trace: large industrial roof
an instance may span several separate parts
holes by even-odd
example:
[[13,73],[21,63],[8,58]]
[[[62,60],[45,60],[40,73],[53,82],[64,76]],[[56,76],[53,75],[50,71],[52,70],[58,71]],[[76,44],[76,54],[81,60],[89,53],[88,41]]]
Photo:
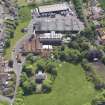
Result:
[[50,31],[80,31],[84,29],[84,26],[82,22],[80,22],[80,20],[72,16],[67,16],[69,17],[61,17],[57,18],[59,17],[53,18],[43,18],[37,19],[36,18],[35,23],[33,23],[35,27],[35,31],[41,32],[42,30],[42,32],[45,31],[43,32]]
[[57,4],[51,5],[41,6],[38,8],[40,13],[48,12],[52,12],[57,11],[65,10],[69,9],[69,7],[67,3],[63,3],[61,4]]

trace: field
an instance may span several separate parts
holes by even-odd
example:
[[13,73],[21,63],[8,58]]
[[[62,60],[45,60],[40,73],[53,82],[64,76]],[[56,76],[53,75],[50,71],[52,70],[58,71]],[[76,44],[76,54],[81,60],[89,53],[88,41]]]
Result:
[[92,84],[85,79],[85,74],[82,69],[80,65],[74,65],[66,63],[61,63],[63,64],[57,64],[59,65],[58,70],[58,75],[54,83],[53,89],[51,93],[47,94],[39,94],[35,95],[27,96],[24,97],[24,101],[25,105],[84,105],[90,102],[94,96],[95,96],[96,92],[94,89]]

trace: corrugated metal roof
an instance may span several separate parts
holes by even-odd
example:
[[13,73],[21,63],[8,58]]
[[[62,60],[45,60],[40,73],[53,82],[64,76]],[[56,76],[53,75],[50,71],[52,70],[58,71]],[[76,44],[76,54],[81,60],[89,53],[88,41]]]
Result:
[[43,18],[41,19],[37,19],[35,20],[35,24],[39,24],[34,26],[36,27],[35,28],[36,32],[39,31],[80,31],[84,29],[84,27],[83,23],[78,20],[77,18],[69,17],[60,17],[58,18],[46,18],[48,19]]
[[69,9],[69,7],[67,3],[62,3],[64,4],[57,4],[51,5],[39,6],[39,8],[38,8],[40,13],[48,12],[52,12],[57,11],[65,10]]

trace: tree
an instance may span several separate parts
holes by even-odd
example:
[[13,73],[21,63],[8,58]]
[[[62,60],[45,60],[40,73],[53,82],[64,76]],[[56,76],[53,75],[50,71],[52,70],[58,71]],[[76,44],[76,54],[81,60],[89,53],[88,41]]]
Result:
[[88,52],[87,55],[87,59],[90,61],[94,61],[94,60],[96,57],[99,61],[102,57],[102,52],[98,50],[92,50]]
[[105,90],[102,90],[102,92],[100,94],[96,95],[94,99],[92,101],[92,105],[105,105]]
[[75,8],[79,18],[82,20],[84,20],[84,19],[83,8],[82,10],[83,6],[83,1],[81,0],[72,0],[75,6]]
[[69,48],[79,49],[79,44],[76,40],[74,41],[75,40],[71,41],[68,45]]
[[29,78],[31,76],[34,74],[33,70],[33,66],[30,64],[26,64],[24,65],[23,66],[23,72],[25,72]]
[[40,59],[42,58],[38,59],[37,63],[37,67],[36,72],[40,71],[38,70],[45,71],[45,67],[46,61],[45,63],[44,59]]
[[29,56],[26,57],[26,60],[30,61],[32,63],[36,62],[36,57],[31,53],[27,55]]
[[9,60],[8,65],[9,67],[13,68],[13,60]]
[[11,47],[10,46],[10,39],[7,39],[5,42],[5,48]]
[[102,57],[102,61],[105,65],[105,56]]
[[26,73],[24,71],[21,76],[21,83],[22,83],[27,80],[28,80],[28,77]]
[[22,82],[21,86],[23,90],[24,94],[24,95],[33,94],[31,93],[35,92],[36,84],[35,85],[35,80],[30,80],[28,77],[27,79],[25,78],[23,77],[22,79],[24,78],[24,81],[22,80],[24,82]]
[[73,49],[69,49],[67,52],[67,58],[69,58],[70,62],[76,63],[80,62],[82,58],[81,59],[81,55],[79,51],[80,50]]
[[65,61],[66,55],[64,51],[63,51],[59,53],[59,58],[61,61]]
[[91,41],[94,41],[96,39],[96,35],[94,26],[93,25],[89,27],[87,27],[85,28],[83,32],[82,30],[80,34],[83,36],[84,36]]
[[51,79],[54,80],[55,79],[57,75],[57,71],[55,65],[51,62],[49,62],[46,66],[47,72],[51,74]]

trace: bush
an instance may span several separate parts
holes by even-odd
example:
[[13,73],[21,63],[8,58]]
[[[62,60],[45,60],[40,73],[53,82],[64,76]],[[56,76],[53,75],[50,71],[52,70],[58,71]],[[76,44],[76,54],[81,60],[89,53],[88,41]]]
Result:
[[105,90],[102,90],[102,92],[100,94],[96,95],[94,99],[92,101],[92,105],[105,105]]
[[32,63],[36,62],[37,57],[35,56],[31,53],[27,55],[26,60],[31,62]]
[[105,65],[105,55],[102,59],[102,61]]
[[82,67],[83,67],[85,71],[91,71],[92,70],[91,66],[86,59],[83,59],[82,63]]
[[3,47],[7,48],[10,47],[10,40],[9,39],[5,41],[5,46]]
[[9,60],[8,65],[9,67],[13,68],[13,60]]
[[52,89],[52,84],[51,86],[52,82],[52,81],[47,79],[45,80],[44,80],[42,88],[42,91],[45,93],[49,93]]
[[35,91],[36,85],[34,80],[32,80],[28,79],[24,81],[21,86],[23,90],[25,96],[26,95],[33,94]]
[[23,64],[23,73],[24,71],[27,75],[29,77],[33,76],[34,72],[33,71],[33,65],[29,64],[25,64],[24,66]]

